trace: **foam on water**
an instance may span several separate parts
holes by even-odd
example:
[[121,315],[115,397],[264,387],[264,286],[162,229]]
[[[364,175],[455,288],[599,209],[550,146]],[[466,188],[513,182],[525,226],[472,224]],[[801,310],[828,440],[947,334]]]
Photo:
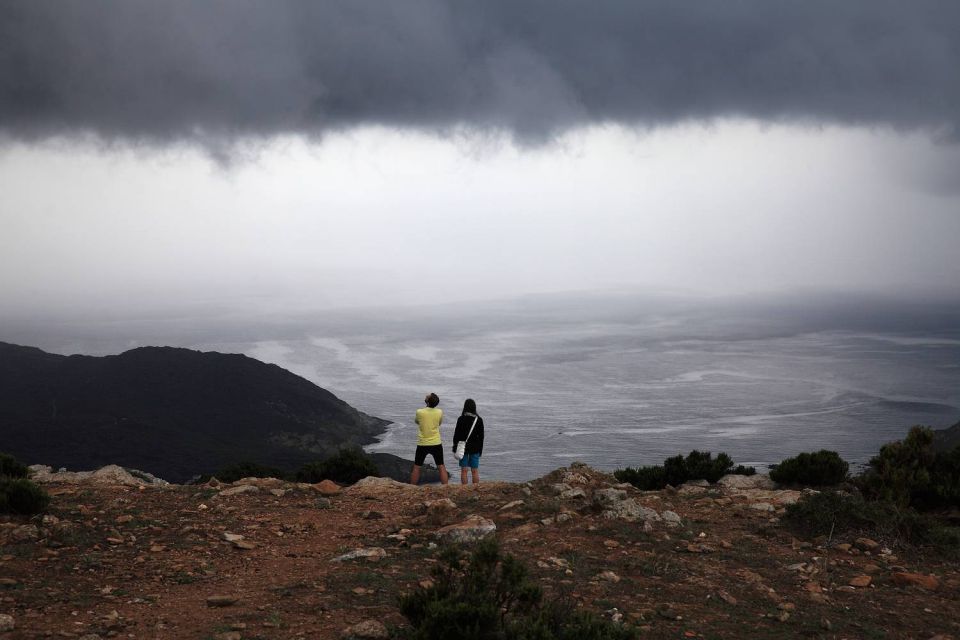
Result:
[[799,452],[823,448],[834,449],[853,463],[866,461],[885,442],[902,437],[911,424],[924,423],[943,428],[960,418],[960,339],[839,332],[805,333],[785,337],[696,340],[659,337],[652,325],[594,324],[483,331],[431,340],[373,336],[369,333],[251,344],[246,352],[309,378],[365,412],[394,422],[370,449],[412,457],[417,435],[413,415],[425,392],[438,392],[446,417],[442,430],[446,450],[464,398],[475,397],[487,427],[482,466],[486,477],[517,480],[533,478],[555,468],[558,462],[579,459],[603,469],[661,462],[667,456],[696,449],[727,452],[737,461],[763,466]]

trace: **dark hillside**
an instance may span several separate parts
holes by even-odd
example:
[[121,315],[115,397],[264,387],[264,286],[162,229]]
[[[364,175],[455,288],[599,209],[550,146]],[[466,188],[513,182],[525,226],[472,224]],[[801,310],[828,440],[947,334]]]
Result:
[[332,452],[344,445],[369,443],[388,423],[357,411],[331,393],[286,370],[240,355],[201,352],[169,347],[138,348],[116,356],[98,357],[53,355],[34,348],[0,343],[0,426],[2,449],[28,462],[87,469],[111,463],[143,469],[171,481],[183,481],[193,475],[243,460],[290,468]]
[[960,422],[948,428],[934,431],[934,449],[938,451],[948,451],[960,445]]

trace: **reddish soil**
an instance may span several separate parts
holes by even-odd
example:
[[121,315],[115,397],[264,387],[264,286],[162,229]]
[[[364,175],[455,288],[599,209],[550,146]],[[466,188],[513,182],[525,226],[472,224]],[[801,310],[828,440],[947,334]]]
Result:
[[[319,494],[312,486],[272,485],[289,491],[278,498],[267,491],[222,497],[209,487],[171,486],[167,488],[47,484],[54,497],[48,513],[60,521],[8,517],[0,532],[0,612],[14,617],[17,628],[0,639],[97,636],[146,639],[335,638],[347,626],[372,617],[392,628],[406,624],[397,607],[398,596],[428,578],[438,552],[431,544],[438,527],[478,514],[495,521],[502,549],[521,558],[552,597],[564,596],[601,615],[623,614],[623,623],[636,626],[643,638],[928,638],[960,635],[960,566],[954,561],[899,548],[881,558],[835,546],[853,540],[797,541],[776,522],[775,515],[749,507],[755,496],[707,490],[628,493],[644,506],[679,513],[684,523],[673,529],[658,521],[646,532],[642,522],[605,519],[587,499],[558,499],[550,489],[556,473],[528,486],[493,482],[474,487],[383,488],[332,495],[329,509],[318,507]],[[382,547],[385,559],[331,562],[332,558],[359,547]],[[936,576],[937,590],[895,584],[897,571]],[[32,522],[39,525],[39,541],[13,542],[13,527]],[[455,510],[424,515],[423,502],[446,497],[456,502]],[[586,492],[616,480],[588,470]],[[240,535],[257,546],[244,551],[224,539],[224,531]],[[237,602],[225,607],[208,607],[209,596],[231,596]],[[540,524],[562,511],[573,514],[565,523]],[[869,587],[848,586],[853,578],[870,575]],[[403,540],[387,537],[403,529],[413,530]],[[604,571],[613,571],[620,581],[597,577]],[[516,499],[525,503],[501,512],[501,507]]]

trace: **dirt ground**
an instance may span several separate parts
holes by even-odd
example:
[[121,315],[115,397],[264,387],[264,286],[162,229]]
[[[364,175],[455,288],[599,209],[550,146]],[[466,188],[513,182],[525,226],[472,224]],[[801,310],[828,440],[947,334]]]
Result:
[[[560,497],[554,485],[570,474],[563,469],[529,484],[485,483],[476,488],[457,485],[418,487],[383,483],[322,498],[317,487],[259,480],[256,491],[227,496],[208,486],[135,487],[53,483],[46,485],[53,497],[47,518],[7,518],[0,523],[0,613],[12,616],[17,627],[0,638],[71,638],[206,639],[339,638],[345,627],[372,618],[394,628],[406,624],[397,607],[398,597],[428,578],[438,552],[436,530],[474,514],[493,520],[502,549],[521,558],[551,597],[571,598],[577,605],[636,627],[641,638],[960,638],[960,569],[957,563],[905,548],[859,550],[853,540],[796,540],[777,523],[777,512],[789,493],[686,487],[678,491],[641,492],[621,487],[639,505],[680,515],[680,524],[605,517],[592,492],[617,483],[613,478],[586,468],[578,471],[585,497]],[[382,548],[385,557],[332,562],[335,557],[357,549]],[[906,584],[897,574],[925,576],[926,585]],[[21,539],[28,524],[37,525],[36,539]],[[447,497],[455,504],[424,505]]]

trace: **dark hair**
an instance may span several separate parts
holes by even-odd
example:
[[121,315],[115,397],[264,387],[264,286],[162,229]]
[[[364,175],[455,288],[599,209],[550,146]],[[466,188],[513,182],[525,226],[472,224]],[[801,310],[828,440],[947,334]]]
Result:
[[463,414],[471,413],[476,414],[477,410],[476,404],[473,399],[467,399],[464,403],[463,410]]
[[429,407],[434,408],[439,404],[439,397],[434,393],[430,393],[426,398],[426,402]]

